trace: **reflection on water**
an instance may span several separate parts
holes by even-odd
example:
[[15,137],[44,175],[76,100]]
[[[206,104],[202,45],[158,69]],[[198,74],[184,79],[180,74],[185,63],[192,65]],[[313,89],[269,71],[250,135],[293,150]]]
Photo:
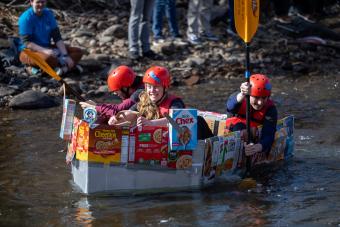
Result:
[[[0,226],[136,226],[140,225],[191,226],[211,226],[222,225],[245,226],[293,226],[297,225],[310,226],[330,225],[335,226],[340,224],[340,206],[338,202],[340,195],[339,163],[340,159],[340,106],[339,79],[335,76],[320,77],[280,78],[273,79],[274,97],[281,117],[293,113],[296,118],[296,156],[290,161],[279,165],[259,169],[254,175],[258,186],[254,189],[240,189],[237,184],[222,182],[203,190],[163,194],[117,197],[112,195],[100,196],[87,196],[80,193],[72,183],[70,168],[65,163],[65,143],[58,138],[62,107],[45,110],[25,111],[12,111],[4,110],[0,112]],[[224,112],[224,103],[228,95],[238,88],[241,80],[230,80],[201,85],[190,88],[176,88],[174,92],[184,98],[188,106],[211,111]]]

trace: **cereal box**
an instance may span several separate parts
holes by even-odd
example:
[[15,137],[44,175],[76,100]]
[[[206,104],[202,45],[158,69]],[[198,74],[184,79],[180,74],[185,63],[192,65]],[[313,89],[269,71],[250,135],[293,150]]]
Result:
[[150,166],[160,166],[165,167],[167,166],[168,148],[168,127],[150,126],[144,126],[142,127],[135,127],[130,130],[129,147],[129,163],[140,164]]
[[176,122],[180,129],[179,133],[171,123],[169,129],[169,136],[170,150],[192,150],[196,149],[197,143],[197,109],[170,109],[169,116]]
[[184,169],[191,168],[192,166],[192,151],[190,150],[183,150],[179,151],[174,150],[170,151],[169,150],[168,161],[168,167],[174,169]]
[[198,111],[198,115],[203,117],[205,121],[206,121],[209,127],[215,136],[224,136],[225,132],[226,122],[227,117],[228,119],[228,115],[226,114],[222,114],[213,112],[203,111]]
[[104,163],[117,163],[115,164],[124,163],[127,161],[129,128],[119,127],[115,127],[107,125],[99,125],[95,128],[91,128],[87,122],[81,121],[78,127],[77,137],[76,142],[76,158],[80,160],[87,161],[99,162]]
[[76,101],[71,99],[64,99],[63,104],[63,112],[61,126],[60,133],[59,135],[61,139],[66,140],[71,140],[72,131],[73,119],[75,114],[76,106]]

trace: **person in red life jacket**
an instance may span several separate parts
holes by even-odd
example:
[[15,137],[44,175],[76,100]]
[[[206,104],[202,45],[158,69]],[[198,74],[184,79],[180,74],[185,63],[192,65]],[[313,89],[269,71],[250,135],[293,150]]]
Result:
[[128,110],[132,106],[139,101],[139,95],[144,89],[144,85],[141,77],[136,75],[136,74],[129,66],[122,65],[110,71],[108,75],[107,82],[109,91],[113,93],[122,99],[122,102],[118,104],[97,104],[90,100],[86,102],[79,102],[83,109],[90,107],[95,108],[99,116],[101,122],[108,121],[110,117],[114,116],[114,115],[123,110]]
[[139,102],[130,109],[133,110],[137,110],[141,115],[137,120],[137,125],[148,125],[167,126],[168,121],[164,116],[164,114],[169,113],[169,109],[180,109],[185,108],[185,105],[181,98],[174,95],[167,93],[170,86],[170,74],[168,70],[164,67],[158,66],[153,66],[147,70],[143,78],[143,81],[145,85],[145,91],[140,94],[139,98]]
[[267,155],[271,148],[275,136],[277,120],[277,110],[274,103],[270,98],[271,92],[271,84],[269,80],[265,75],[259,74],[255,74],[250,77],[250,83],[245,82],[240,85],[240,92],[233,93],[226,102],[227,111],[236,116],[227,119],[226,124],[226,128],[231,131],[237,131],[242,130],[243,133],[246,132],[246,111],[246,95],[250,94],[250,127],[254,128],[259,125],[263,125],[260,137],[258,143],[250,143],[245,145],[245,154],[249,156],[259,152],[266,152]]
[[[180,109],[185,108],[185,105],[181,98],[174,95],[167,93],[170,86],[170,74],[168,70],[164,67],[158,66],[153,66],[147,70],[143,78],[143,82],[145,83],[145,91],[139,94],[139,102],[130,108],[130,110],[137,111],[139,112],[141,116],[137,118],[137,125],[148,125],[167,126],[168,120],[164,116],[164,114],[168,114],[170,109]],[[214,136],[205,120],[200,116],[198,116],[197,121],[198,130],[197,135],[197,139],[205,139]],[[116,117],[112,117],[109,121],[109,124],[115,124],[117,121]]]

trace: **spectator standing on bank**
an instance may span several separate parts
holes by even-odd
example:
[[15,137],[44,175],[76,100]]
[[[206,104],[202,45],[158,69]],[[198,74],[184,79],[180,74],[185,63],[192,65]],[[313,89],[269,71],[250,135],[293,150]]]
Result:
[[187,32],[188,40],[191,44],[196,45],[201,43],[203,39],[213,41],[218,41],[218,37],[215,36],[211,31],[210,21],[211,17],[211,11],[213,4],[213,0],[189,0],[189,3],[187,19],[188,27]]
[[229,24],[227,29],[227,33],[232,36],[237,36],[237,33],[235,25],[234,14],[234,0],[228,0],[229,10],[228,8]]
[[163,28],[163,19],[164,15],[166,15],[169,27],[169,31],[171,35],[172,40],[175,41],[177,40],[180,41],[181,35],[180,37],[177,20],[176,5],[176,0],[155,0],[155,4],[153,14],[153,24],[152,28],[154,36],[154,44],[157,44],[165,42],[165,38],[164,38],[162,30]]
[[131,6],[129,22],[128,30],[129,52],[129,58],[133,59],[135,60],[139,58],[139,54],[140,48],[142,51],[141,56],[153,59],[156,55],[150,48],[150,22],[152,14],[152,10],[154,5],[154,0],[130,0]]

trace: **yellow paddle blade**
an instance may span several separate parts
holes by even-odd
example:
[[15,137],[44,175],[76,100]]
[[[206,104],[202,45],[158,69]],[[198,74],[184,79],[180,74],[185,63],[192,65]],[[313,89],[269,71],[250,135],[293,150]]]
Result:
[[41,58],[38,54],[34,52],[29,49],[24,49],[23,51],[33,60],[35,64],[36,64],[45,72],[51,76],[58,81],[60,81],[62,78],[48,65],[46,61]]
[[237,32],[239,35],[244,41],[244,42],[249,43],[254,35],[256,33],[259,21],[260,0],[237,0],[235,1],[234,2],[234,13],[235,25]]

